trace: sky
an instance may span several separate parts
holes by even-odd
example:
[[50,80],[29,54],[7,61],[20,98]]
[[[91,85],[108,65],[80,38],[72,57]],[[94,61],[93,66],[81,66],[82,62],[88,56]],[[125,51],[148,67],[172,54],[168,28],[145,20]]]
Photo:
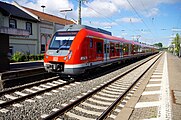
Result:
[[[177,33],[181,34],[181,0],[82,0],[81,8],[82,10],[81,14],[82,18],[82,24],[98,28],[101,28],[112,32],[112,35],[130,40],[137,40],[148,44],[152,44],[161,42],[165,47],[170,45],[172,40],[175,36],[176,32]],[[43,5],[45,6],[44,11],[46,13],[55,15],[59,17],[65,18],[66,13],[67,19],[77,21],[78,19],[78,0],[17,0],[16,2],[21,5],[27,7],[37,10],[42,11],[44,10],[40,7]],[[72,11],[64,12],[60,12],[61,10],[70,9],[71,7]],[[12,3],[12,0],[0,0],[1,1]]]

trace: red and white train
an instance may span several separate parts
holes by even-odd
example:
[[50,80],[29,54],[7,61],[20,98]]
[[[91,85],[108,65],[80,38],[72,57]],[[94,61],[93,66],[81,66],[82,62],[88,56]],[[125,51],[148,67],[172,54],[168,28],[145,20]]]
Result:
[[128,59],[135,59],[141,56],[144,56],[153,54],[158,51],[152,46],[150,46],[136,42],[112,36],[110,32],[103,30],[98,28],[98,29],[87,26],[81,25],[67,25],[62,29],[58,30],[54,35],[49,43],[48,42],[47,48],[44,59],[44,66],[46,71],[51,72],[56,72],[69,75],[77,75],[83,73],[87,70],[92,69],[96,67],[99,67],[118,62],[124,61]]

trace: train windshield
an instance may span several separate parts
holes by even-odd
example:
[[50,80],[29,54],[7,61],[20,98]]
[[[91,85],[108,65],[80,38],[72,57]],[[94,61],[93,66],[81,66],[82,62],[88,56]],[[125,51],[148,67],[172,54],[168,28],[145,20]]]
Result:
[[66,50],[69,50],[70,47],[74,38],[76,37],[74,36],[78,33],[76,32],[71,32],[67,31],[65,32],[59,32],[55,33],[55,34],[52,39],[50,44],[49,49]]

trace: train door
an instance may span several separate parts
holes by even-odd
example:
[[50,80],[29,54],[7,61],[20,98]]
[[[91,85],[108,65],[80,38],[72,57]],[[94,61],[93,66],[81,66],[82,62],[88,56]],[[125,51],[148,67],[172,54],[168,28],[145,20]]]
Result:
[[132,53],[132,44],[129,44],[128,50],[129,48],[128,55],[129,57]]
[[123,43],[120,43],[120,57],[123,57]]
[[116,55],[116,57],[120,57],[120,45],[119,44],[121,43],[117,43],[115,44],[116,46],[115,47],[116,51],[115,49]]
[[96,46],[96,61],[104,61],[104,54],[103,49],[104,41],[101,39],[95,39],[96,41],[95,40]]
[[107,39],[104,39],[104,61],[110,60],[109,59],[109,44]]
[[110,42],[110,58],[114,58],[115,54],[115,48],[113,47],[115,47],[113,42]]
[[123,51],[123,56],[128,56],[129,52],[129,44],[125,43],[122,45],[124,46]]
[[90,64],[91,67],[93,60],[94,62],[95,56],[95,51],[94,46],[95,48],[94,43],[94,42],[92,38],[88,38],[88,45],[87,43],[88,47],[87,45],[88,51],[88,61]]

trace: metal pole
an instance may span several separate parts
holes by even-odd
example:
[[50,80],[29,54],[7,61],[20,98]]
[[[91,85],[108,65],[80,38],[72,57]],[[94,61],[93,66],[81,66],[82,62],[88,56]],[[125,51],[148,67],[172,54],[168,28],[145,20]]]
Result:
[[43,14],[44,12],[44,8],[47,6],[43,5],[41,6],[43,9]]
[[78,24],[81,25],[81,0],[79,0],[79,13],[78,20]]
[[68,11],[72,11],[72,8],[67,9],[61,10],[59,11],[61,12],[65,12],[65,26],[67,23],[67,13]]

